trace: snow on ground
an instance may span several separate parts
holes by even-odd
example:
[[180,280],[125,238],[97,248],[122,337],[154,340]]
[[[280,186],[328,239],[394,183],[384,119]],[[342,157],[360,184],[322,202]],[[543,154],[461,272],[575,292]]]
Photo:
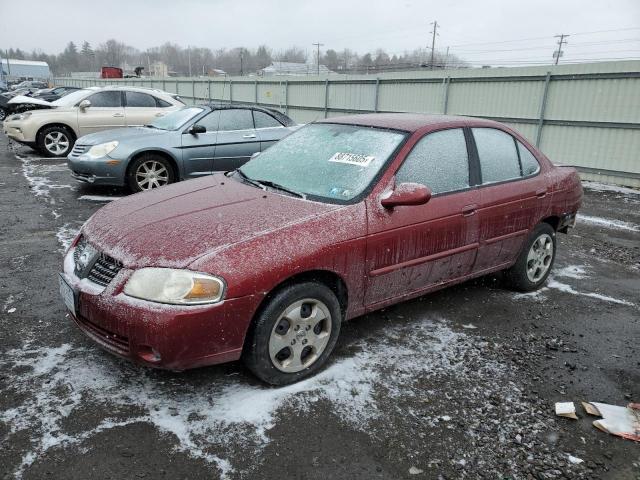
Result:
[[[432,377],[472,379],[481,396],[490,394],[482,389],[506,388],[513,396],[515,385],[505,377],[507,370],[489,358],[482,358],[482,347],[462,333],[455,333],[442,319],[416,319],[385,330],[385,335],[358,341],[356,353],[348,357],[338,358],[319,374],[296,384],[279,388],[250,385],[240,376],[203,384],[164,381],[161,374],[137,367],[95,349],[79,348],[67,344],[48,348],[29,345],[0,354],[0,368],[7,374],[20,372],[12,386],[25,400],[0,414],[0,419],[11,429],[8,438],[28,429],[32,440],[30,450],[24,454],[14,473],[19,479],[26,468],[51,449],[70,446],[81,449],[83,441],[107,429],[138,422],[150,422],[161,432],[174,435],[177,449],[215,465],[223,477],[247,461],[246,457],[234,459],[234,447],[258,451],[269,443],[269,430],[275,425],[281,410],[304,412],[319,402],[329,402],[335,415],[354,428],[372,434],[371,424],[377,419],[385,424],[381,401],[401,409],[398,400],[425,393],[413,385]],[[102,411],[106,413],[98,422],[79,432],[65,432],[66,418],[88,411]],[[440,411],[427,421],[436,425],[450,411]],[[129,416],[123,413],[128,410],[134,412]]]
[[629,188],[620,186],[605,184],[593,181],[582,181],[583,187],[590,190],[602,192],[611,192],[623,194],[634,195],[640,195],[640,189]]
[[570,278],[576,280],[580,280],[588,278],[587,268],[583,265],[569,265],[562,268],[553,269],[544,287],[532,292],[515,294],[514,299],[528,299],[546,300],[545,293],[552,289],[565,293],[593,298],[598,300],[630,306],[635,306],[634,303],[624,299],[620,299],[594,292],[585,292],[577,290],[572,286],[558,280],[558,278]]
[[60,227],[56,233],[56,237],[61,246],[60,252],[65,253],[80,230],[80,226],[74,225],[70,223],[66,223],[61,227]]
[[44,165],[39,165],[32,162],[38,157],[29,157],[15,153],[15,157],[22,163],[22,171],[23,175],[28,182],[35,195],[42,197],[51,205],[55,205],[55,200],[50,197],[50,190],[65,188],[72,189],[72,185],[63,184],[61,185],[52,183],[44,174],[61,169],[64,164]]
[[615,219],[608,219],[600,217],[578,214],[577,217],[578,222],[582,222],[584,223],[607,228],[637,232],[640,232],[640,226],[635,224]]

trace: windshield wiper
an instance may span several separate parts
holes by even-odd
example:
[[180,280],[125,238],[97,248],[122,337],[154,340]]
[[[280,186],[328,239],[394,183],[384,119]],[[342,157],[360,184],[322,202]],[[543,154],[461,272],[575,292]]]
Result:
[[149,128],[157,129],[161,129],[161,128],[156,126],[152,124],[147,124],[145,125],[144,126],[144,127]]
[[242,168],[238,168],[233,171],[233,172],[238,174],[244,182],[248,183],[256,187],[264,190],[264,189],[260,182],[258,182],[247,176],[241,169]]
[[306,195],[304,194],[290,189],[277,183],[268,180],[264,180],[252,179],[256,182],[267,187],[286,192],[297,197],[301,198],[306,199]]

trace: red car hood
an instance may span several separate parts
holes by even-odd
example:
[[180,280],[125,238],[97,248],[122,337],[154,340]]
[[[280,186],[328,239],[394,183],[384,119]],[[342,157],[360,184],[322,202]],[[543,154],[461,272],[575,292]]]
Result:
[[97,211],[83,227],[83,233],[89,242],[102,251],[130,267],[150,266],[185,267],[201,256],[229,246],[297,223],[340,207],[336,205],[307,201],[290,196],[266,192],[220,174],[189,181],[134,195],[115,201]]

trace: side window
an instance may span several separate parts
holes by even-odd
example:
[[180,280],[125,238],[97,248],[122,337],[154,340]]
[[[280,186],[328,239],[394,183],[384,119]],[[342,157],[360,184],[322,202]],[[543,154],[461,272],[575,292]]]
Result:
[[219,111],[220,115],[219,130],[222,131],[254,129],[252,113],[250,109],[225,109]]
[[255,128],[265,128],[282,127],[283,125],[273,117],[263,112],[254,110],[253,112],[255,124]]
[[469,165],[468,156],[464,134],[462,129],[457,128],[435,132],[427,135],[416,144],[403,163],[396,175],[396,183],[411,182],[423,184],[429,187],[434,194],[459,190],[469,187]]
[[92,107],[122,107],[122,97],[120,91],[102,91],[104,92],[99,92],[92,95],[87,98],[91,103]]
[[535,174],[540,170],[540,166],[537,160],[534,156],[529,149],[519,142],[517,142],[523,176],[527,176]]
[[137,107],[156,108],[156,102],[155,97],[145,93],[130,91],[126,91],[126,107]]
[[172,105],[172,104],[166,101],[159,98],[155,97],[155,102],[156,100],[157,107],[161,108],[165,108],[173,106]]
[[512,136],[502,131],[491,128],[472,128],[473,134],[478,152],[481,170],[482,181],[484,184],[503,181],[521,177],[520,166],[515,142]]
[[210,113],[196,122],[198,125],[202,125],[206,127],[207,132],[217,132],[218,128],[220,116],[220,110],[217,110]]

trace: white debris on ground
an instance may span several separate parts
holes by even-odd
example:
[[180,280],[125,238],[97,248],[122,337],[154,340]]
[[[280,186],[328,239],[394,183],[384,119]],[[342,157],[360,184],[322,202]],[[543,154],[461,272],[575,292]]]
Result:
[[635,224],[615,219],[608,219],[600,217],[577,214],[577,221],[580,222],[612,229],[624,230],[629,231],[636,232],[640,232],[640,226]]
[[[54,165],[38,165],[33,162],[41,157],[28,157],[15,153],[15,157],[22,163],[22,171],[23,175],[28,182],[32,190],[36,196],[43,197],[49,204],[54,205],[56,201],[50,195],[50,190],[55,189],[61,189],[63,188],[70,189],[74,188],[70,185],[64,184],[53,184],[44,174],[54,171],[59,171],[64,164]],[[64,168],[67,168],[65,164]]]
[[71,244],[78,233],[80,229],[80,225],[74,225],[69,223],[65,223],[62,227],[60,227],[56,233],[56,237],[61,246],[60,250],[62,253],[66,252]]
[[567,457],[570,463],[575,464],[580,464],[584,462],[585,461],[581,459],[570,454],[567,454]]
[[[492,359],[487,344],[453,331],[443,320],[422,319],[389,328],[384,334],[356,342],[357,354],[337,359],[318,375],[290,386],[275,388],[249,385],[243,376],[177,385],[172,382],[163,382],[161,373],[144,370],[95,349],[77,348],[67,345],[50,348],[26,345],[0,354],[0,369],[7,374],[20,371],[11,386],[20,394],[21,402],[0,413],[0,419],[11,429],[7,439],[24,431],[30,431],[31,446],[15,467],[16,477],[49,450],[71,446],[82,449],[83,442],[102,431],[137,422],[148,422],[177,441],[176,449],[215,465],[224,478],[241,465],[246,468],[247,450],[258,452],[270,442],[269,431],[276,423],[281,412],[305,412],[318,402],[329,402],[333,413],[353,428],[384,439],[389,433],[388,415],[402,412],[407,422],[418,422],[421,437],[442,427],[439,422],[452,423],[453,418],[464,418],[469,432],[486,430],[488,425],[495,429],[496,442],[508,446],[518,432],[525,429],[532,436],[548,428],[543,419],[530,418],[525,426],[519,413],[533,408],[523,399],[509,369]],[[79,432],[68,432],[64,430],[65,419],[88,410],[99,411],[96,406],[106,407],[104,417]],[[437,385],[446,380],[449,389],[465,397],[469,411],[459,402],[441,401],[436,393],[425,392],[425,381]],[[514,419],[486,424],[486,416],[478,415],[477,424],[469,420],[474,408],[483,408],[487,398],[503,399],[486,414],[491,417]],[[423,407],[433,413],[422,412],[419,417],[406,405],[426,396],[430,402]],[[485,462],[496,454],[493,446],[477,455]],[[400,423],[396,428],[402,431],[409,426]],[[204,375],[214,375],[214,369],[209,369]],[[235,458],[236,452],[242,452],[242,458]]]
[[86,201],[99,202],[99,203],[106,202],[104,203],[110,202],[119,198],[121,198],[124,196],[116,195],[111,196],[103,195],[82,195],[77,199]]

